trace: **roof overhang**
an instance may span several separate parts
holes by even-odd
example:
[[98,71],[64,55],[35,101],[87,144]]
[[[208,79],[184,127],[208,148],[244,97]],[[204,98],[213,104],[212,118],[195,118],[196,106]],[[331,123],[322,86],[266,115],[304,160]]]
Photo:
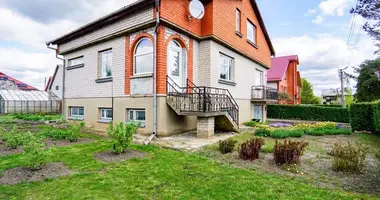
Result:
[[155,1],[156,0],[139,0],[122,8],[118,10],[100,18],[77,29],[71,32],[53,40],[45,43],[48,45],[52,44],[54,45],[63,43],[84,35],[95,30],[107,25],[111,24],[129,15],[139,11],[139,10],[144,9],[148,6],[153,6]]

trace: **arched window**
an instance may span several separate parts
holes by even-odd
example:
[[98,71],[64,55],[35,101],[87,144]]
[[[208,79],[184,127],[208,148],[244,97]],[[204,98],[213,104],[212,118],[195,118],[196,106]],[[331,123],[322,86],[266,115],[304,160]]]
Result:
[[153,72],[153,45],[150,39],[146,38],[142,38],[137,44],[135,49],[134,56],[134,74],[149,73]]

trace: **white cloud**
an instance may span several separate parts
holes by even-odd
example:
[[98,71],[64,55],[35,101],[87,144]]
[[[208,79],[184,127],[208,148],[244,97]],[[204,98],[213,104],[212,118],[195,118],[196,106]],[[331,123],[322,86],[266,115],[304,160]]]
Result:
[[316,14],[317,10],[315,9],[309,9],[307,13],[306,12],[305,16],[309,16],[315,14]]
[[323,15],[324,15],[343,16],[345,8],[347,8],[352,1],[353,0],[324,0],[326,1],[322,1],[319,5],[319,7]]
[[324,17],[322,15],[318,15],[313,21],[312,19],[312,23],[316,24],[320,24],[324,21]]
[[[298,54],[300,61],[300,68],[301,76],[306,77],[314,86],[315,93],[320,95],[321,89],[335,88],[339,87],[338,73],[338,69],[348,66],[355,66],[367,59],[372,59],[376,57],[373,54],[375,48],[372,41],[368,37],[361,38],[360,43],[361,45],[356,48],[349,50],[345,40],[330,34],[321,34],[317,35],[306,35],[298,37],[274,38],[273,41],[277,54],[276,56]],[[356,85],[353,82],[351,86]]]

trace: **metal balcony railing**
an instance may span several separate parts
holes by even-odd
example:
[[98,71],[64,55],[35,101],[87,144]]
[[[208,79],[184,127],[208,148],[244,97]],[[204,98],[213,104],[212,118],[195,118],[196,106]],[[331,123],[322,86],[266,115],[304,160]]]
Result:
[[252,90],[251,96],[252,100],[256,100],[271,101],[278,101],[278,93],[276,89],[261,85],[262,86],[252,86]]

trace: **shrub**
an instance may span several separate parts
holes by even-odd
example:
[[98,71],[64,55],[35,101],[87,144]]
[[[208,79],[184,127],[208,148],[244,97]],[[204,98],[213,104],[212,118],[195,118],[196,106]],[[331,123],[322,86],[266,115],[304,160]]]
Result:
[[298,105],[267,105],[268,110],[267,112],[269,118],[284,119],[295,119],[304,120],[325,121],[329,121],[349,123],[349,113],[347,108],[333,107],[310,106]]
[[111,122],[108,129],[107,134],[111,137],[112,141],[112,149],[114,153],[124,153],[132,141],[133,137],[133,134],[135,134],[137,130],[140,125],[133,122],[124,124],[125,123],[121,122],[115,126],[114,126],[112,122]]
[[16,126],[13,126],[12,131],[7,135],[5,139],[6,141],[6,146],[12,148],[12,149],[16,149],[18,146],[22,145],[23,140],[21,135],[18,130]]
[[350,123],[353,130],[354,131],[369,131],[373,132],[374,128],[373,125],[373,115],[372,110],[373,108],[371,103],[353,103],[350,107]]
[[333,164],[332,168],[336,171],[342,171],[360,173],[363,169],[365,165],[366,154],[367,155],[369,151],[369,147],[361,143],[357,143],[354,145],[349,142],[345,145],[340,143],[335,143],[332,150],[333,160]]
[[43,133],[43,135],[52,139],[53,140],[69,140],[70,142],[74,142],[78,141],[81,131],[81,130],[85,125],[84,121],[79,124],[72,124],[68,125],[68,128],[66,129],[50,128],[50,127],[46,129]]
[[46,157],[47,159],[48,152],[44,150],[44,144],[32,134],[30,132],[29,135],[31,136],[29,141],[24,147],[25,154],[26,158],[26,166],[33,170],[38,170],[42,168],[47,162]]
[[280,129],[276,129],[271,133],[271,137],[280,139],[284,139],[290,137],[302,137],[304,135],[304,131],[300,130],[301,129],[289,128],[278,128]]
[[237,142],[236,140],[228,139],[229,140],[219,141],[219,151],[224,154],[233,152],[234,149]]
[[244,125],[252,127],[255,127],[259,122],[252,121],[248,121],[248,122],[243,123]]
[[375,133],[380,134],[380,101],[376,101],[378,102],[373,103],[372,107],[373,115],[373,128]]
[[82,120],[79,125],[70,124],[68,130],[68,135],[67,139],[71,142],[75,142],[78,141],[81,131],[81,130],[85,125],[85,124]]
[[259,158],[259,152],[261,148],[264,143],[264,140],[261,138],[255,138],[241,144],[239,147],[238,153],[239,157],[240,158],[244,160],[250,160],[252,161]]
[[309,143],[301,141],[299,142],[294,141],[286,140],[282,143],[281,143],[276,140],[276,142],[274,148],[274,159],[276,164],[280,166],[281,165],[288,164],[286,165],[293,164],[297,164],[300,162],[300,158],[308,144]]
[[266,144],[262,146],[261,151],[261,152],[266,153],[273,153],[274,149],[274,145],[272,144]]
[[255,134],[256,136],[260,136],[265,137],[270,136],[271,132],[270,129],[266,128],[261,128],[257,129]]
[[340,135],[340,134],[344,135],[348,135],[352,134],[352,130],[351,129],[341,128],[330,129],[328,128],[310,128],[305,130],[305,134],[310,135],[316,136],[331,135]]
[[8,131],[3,127],[1,125],[0,130],[0,137],[2,141],[6,141],[7,135],[8,135]]

